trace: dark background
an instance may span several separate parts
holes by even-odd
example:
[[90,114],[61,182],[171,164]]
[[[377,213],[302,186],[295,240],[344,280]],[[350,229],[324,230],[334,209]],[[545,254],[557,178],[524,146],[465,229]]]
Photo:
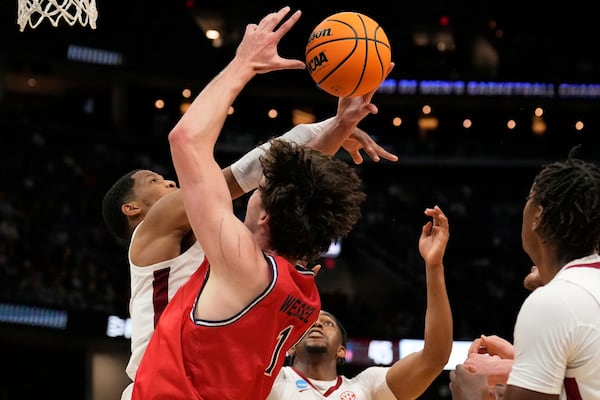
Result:
[[[104,227],[100,212],[101,198],[113,181],[131,168],[150,168],[174,178],[166,136],[180,115],[181,90],[188,87],[195,95],[232,57],[245,25],[286,4],[303,10],[303,17],[280,44],[281,55],[303,59],[304,47],[312,28],[328,15],[340,11],[359,11],[376,19],[388,34],[396,67],[389,77],[396,80],[467,82],[511,82],[599,85],[600,67],[596,16],[587,2],[575,1],[553,5],[543,2],[490,1],[370,2],[342,1],[314,2],[232,1],[213,3],[176,0],[97,1],[97,28],[48,24],[19,31],[16,1],[0,0],[0,194],[0,301],[72,310],[85,327],[86,315],[110,313],[126,317],[129,285],[125,250],[117,246]],[[520,213],[533,178],[543,163],[566,157],[571,146],[583,143],[583,157],[598,159],[598,96],[488,96],[403,94],[394,92],[374,96],[381,113],[367,118],[361,126],[401,159],[398,163],[365,161],[359,168],[368,196],[362,221],[343,242],[340,257],[322,260],[326,268],[319,277],[324,307],[341,318],[353,338],[422,338],[425,306],[424,269],[416,247],[426,208],[438,203],[450,218],[451,237],[445,261],[448,289],[453,308],[455,340],[470,340],[483,332],[512,339],[512,325],[526,293],[521,284],[531,265],[520,244]],[[228,119],[216,153],[225,166],[254,145],[290,128],[294,108],[312,113],[319,119],[334,115],[337,100],[319,90],[305,71],[281,71],[256,77],[235,102],[236,112]],[[74,363],[84,357],[78,341],[98,334],[97,330],[74,329],[71,346],[46,346],[47,336],[23,341],[22,327],[4,323],[2,336],[13,357],[39,358],[35,371],[43,371],[54,384],[65,378],[49,364],[62,353]],[[122,56],[122,65],[93,65],[66,59],[70,44],[117,52]],[[424,104],[431,105],[440,124],[437,130],[423,131],[417,125]],[[226,34],[221,47],[215,48],[203,35],[204,27],[220,23]],[[534,108],[545,107],[546,133],[535,135],[530,127]],[[424,398],[447,398],[445,372]],[[266,110],[277,106],[280,118],[266,119]],[[471,130],[461,128],[466,117],[475,121]],[[165,109],[155,110],[154,100],[165,99]],[[396,128],[389,121],[399,115],[404,123]],[[573,129],[577,119],[586,122],[583,131]],[[510,117],[518,123],[515,130],[505,128]],[[86,389],[72,385],[74,399]],[[24,366],[16,363],[13,376],[20,376]],[[65,394],[65,387],[59,384],[55,394]],[[9,376],[4,384],[19,382]],[[70,375],[82,378],[79,369]],[[243,209],[243,199],[235,205]]]

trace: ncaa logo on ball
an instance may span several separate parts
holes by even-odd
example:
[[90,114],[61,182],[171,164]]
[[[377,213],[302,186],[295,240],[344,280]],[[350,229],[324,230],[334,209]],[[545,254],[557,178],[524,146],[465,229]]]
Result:
[[390,69],[391,57],[391,49],[388,39],[380,25],[374,20],[366,15],[355,12],[341,12],[329,16],[323,20],[315,27],[309,36],[305,51],[305,60],[306,68],[313,81],[323,90],[338,97],[351,97],[360,96],[373,91],[379,87]]
[[325,51],[322,51],[310,60],[309,61],[307,66],[309,71],[311,74],[317,70],[320,67],[328,63],[328,59]]
[[[321,51],[310,60],[309,60],[307,65],[308,69],[311,74],[329,61],[325,51]],[[310,35],[308,42],[309,46],[313,40],[320,38],[327,37],[332,37],[332,32],[331,28],[322,29],[314,32]]]

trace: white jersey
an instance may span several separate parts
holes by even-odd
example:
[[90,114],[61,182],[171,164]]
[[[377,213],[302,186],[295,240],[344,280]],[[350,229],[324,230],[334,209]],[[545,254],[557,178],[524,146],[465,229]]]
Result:
[[307,378],[292,367],[286,366],[281,369],[277,377],[267,400],[391,400],[397,400],[387,385],[386,378],[389,367],[368,367],[351,379],[341,375],[332,381],[320,381]]
[[[129,255],[128,256],[130,266],[131,288],[131,296],[129,304],[129,309],[131,320],[131,355],[125,371],[131,380],[133,380],[156,324],[162,312],[179,287],[183,285],[200,265],[204,258],[204,252],[197,240],[190,248],[175,258],[147,266],[140,267],[133,264]],[[130,400],[133,386],[131,383],[122,394],[121,400]],[[140,222],[133,233],[132,240],[141,224]]]
[[561,400],[581,399],[585,400],[600,399],[600,256],[594,255],[567,263],[549,283],[531,293],[522,305],[515,326],[514,335],[515,343],[515,361],[508,380],[508,384],[535,391],[548,394],[560,395]]

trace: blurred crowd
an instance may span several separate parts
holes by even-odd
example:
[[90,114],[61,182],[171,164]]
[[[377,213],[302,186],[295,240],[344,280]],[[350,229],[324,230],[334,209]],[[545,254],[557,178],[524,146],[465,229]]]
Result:
[[[324,268],[318,277],[324,307],[340,316],[352,336],[379,338],[421,337],[425,304],[424,268],[416,246],[421,227],[426,221],[423,209],[438,204],[449,217],[451,236],[446,259],[446,276],[455,319],[455,338],[469,339],[483,332],[511,337],[514,318],[526,293],[521,282],[531,266],[520,245],[520,216],[531,179],[537,170],[538,163],[482,163],[483,157],[472,163],[468,158],[436,159],[434,154],[411,153],[417,146],[405,145],[399,143],[394,149],[402,159],[397,163],[366,161],[358,167],[368,195],[362,219],[353,232],[341,241],[341,251],[338,256],[321,260]],[[149,168],[174,179],[165,134],[148,135],[120,130],[113,127],[27,114],[0,117],[0,160],[4,184],[0,190],[0,301],[81,310],[94,310],[127,316],[129,281],[126,249],[118,245],[105,228],[101,214],[102,195],[115,180],[132,168]],[[223,162],[229,162],[243,153],[229,149],[222,154]],[[425,144],[419,148],[435,148],[436,144]],[[243,210],[243,198],[235,206]],[[236,132],[229,132],[224,138],[236,136]]]

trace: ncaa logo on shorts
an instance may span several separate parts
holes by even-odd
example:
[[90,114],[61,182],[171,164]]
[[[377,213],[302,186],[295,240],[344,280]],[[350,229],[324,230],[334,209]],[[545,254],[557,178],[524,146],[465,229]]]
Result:
[[296,387],[300,390],[305,390],[309,388],[308,382],[303,379],[298,379],[296,382]]
[[341,400],[356,400],[356,398],[357,398],[355,393],[348,391],[346,391],[341,394],[339,398]]

